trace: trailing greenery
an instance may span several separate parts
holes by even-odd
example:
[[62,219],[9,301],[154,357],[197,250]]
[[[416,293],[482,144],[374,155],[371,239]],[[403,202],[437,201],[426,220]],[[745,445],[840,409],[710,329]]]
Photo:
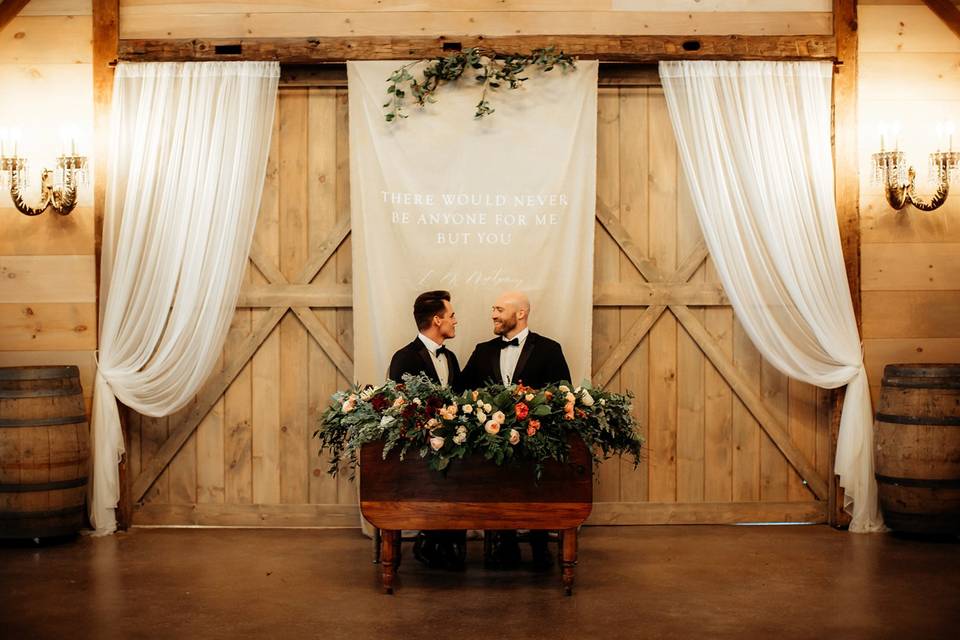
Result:
[[517,385],[494,385],[458,394],[447,387],[436,385],[428,377],[404,375],[402,383],[388,382],[379,387],[353,388],[335,393],[330,405],[322,414],[316,435],[321,443],[320,452],[330,451],[329,474],[336,475],[345,462],[354,473],[361,445],[384,440],[383,457],[394,451],[402,459],[412,452],[425,460],[431,469],[442,471],[453,461],[471,455],[481,455],[498,466],[516,460],[534,461],[538,479],[547,460],[566,462],[569,453],[568,434],[580,435],[596,462],[616,454],[627,454],[639,463],[643,441],[631,412],[631,395],[616,394],[589,387],[571,388],[569,384],[552,385],[539,390]]
[[[503,86],[513,89],[520,87],[528,78],[521,75],[527,67],[534,66],[542,72],[548,72],[558,66],[564,73],[575,69],[575,59],[552,47],[533,50],[529,55],[515,54],[503,55],[491,50],[470,48],[449,56],[413,61],[395,70],[387,80],[389,84],[387,91],[389,99],[383,106],[388,109],[385,117],[388,122],[408,117],[405,110],[408,91],[416,106],[424,107],[428,103],[436,102],[435,93],[441,84],[459,80],[467,70],[476,70],[475,81],[481,85],[480,99],[476,106],[474,117],[480,119],[495,112],[488,99],[488,91],[494,91]],[[411,68],[426,62],[420,81],[411,73]]]

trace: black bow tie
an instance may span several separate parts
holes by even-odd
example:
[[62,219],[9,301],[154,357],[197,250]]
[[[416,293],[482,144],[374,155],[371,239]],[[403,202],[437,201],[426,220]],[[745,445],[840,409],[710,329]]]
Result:
[[510,340],[501,340],[499,345],[501,349],[505,348],[509,346],[519,346],[519,337],[515,337]]
[[439,358],[441,354],[445,355],[449,353],[449,351],[446,347],[441,345],[435,352],[435,356]]

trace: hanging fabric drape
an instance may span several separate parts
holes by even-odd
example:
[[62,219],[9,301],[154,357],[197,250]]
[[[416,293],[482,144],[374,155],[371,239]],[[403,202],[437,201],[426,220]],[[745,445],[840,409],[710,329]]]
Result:
[[845,491],[845,508],[852,513],[851,531],[884,531],[873,472],[873,429],[871,403],[859,336],[845,271],[835,207],[831,145],[831,64],[827,62],[740,62],[682,61],[660,63],[660,73],[682,163],[707,246],[737,317],[762,355],[783,374],[826,389],[847,385],[834,468]]
[[116,400],[147,416],[166,416],[191,401],[216,364],[231,321],[253,235],[264,180],[279,79],[279,65],[274,62],[213,62],[209,63],[119,63],[115,76],[101,268],[99,348],[92,417],[93,478],[89,513],[97,534],[115,531],[119,484],[117,462],[124,449]]

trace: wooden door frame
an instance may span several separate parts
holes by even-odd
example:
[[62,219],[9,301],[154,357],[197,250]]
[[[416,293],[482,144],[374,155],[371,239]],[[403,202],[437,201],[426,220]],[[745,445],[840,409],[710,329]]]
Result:
[[[859,328],[860,321],[859,180],[856,156],[856,69],[857,65],[856,0],[834,0],[834,36],[698,36],[680,37],[628,36],[510,37],[418,38],[199,40],[120,41],[118,0],[93,0],[94,44],[94,88],[96,131],[95,236],[98,270],[98,292],[106,164],[107,126],[114,64],[115,60],[205,60],[276,59],[285,62],[335,63],[349,59],[379,59],[429,57],[474,45],[516,51],[552,44],[581,57],[623,62],[654,62],[664,59],[834,60],[836,64],[833,100],[837,213],[848,278]],[[239,303],[244,306],[267,306],[271,308],[218,374],[203,386],[193,409],[172,430],[172,434],[132,483],[131,491],[122,490],[118,514],[121,527],[129,526],[133,503],[141,500],[226,388],[288,310],[293,311],[343,374],[352,379],[352,360],[317,320],[310,307],[342,307],[349,298],[342,288],[316,288],[308,283],[349,234],[349,222],[339,224],[311,261],[291,284],[255,245],[250,258],[271,284],[244,292]],[[836,525],[844,524],[843,502],[836,475],[824,480],[790,441],[787,431],[737,375],[720,350],[712,347],[705,329],[688,310],[692,294],[722,301],[722,292],[710,291],[693,294],[687,280],[707,255],[702,246],[673,274],[664,274],[632,249],[630,237],[598,203],[597,218],[661,297],[653,307],[648,295],[641,303],[648,308],[609,357],[595,372],[599,385],[607,382],[623,361],[662,313],[669,309],[721,373],[818,499],[829,498],[829,521]],[[835,454],[842,391],[835,393],[831,457]],[[623,291],[600,290],[598,298],[626,303]],[[122,487],[131,486],[121,463]]]

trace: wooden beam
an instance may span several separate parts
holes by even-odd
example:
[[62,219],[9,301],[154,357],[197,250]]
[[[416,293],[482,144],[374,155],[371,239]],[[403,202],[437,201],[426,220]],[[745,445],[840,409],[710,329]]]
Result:
[[803,523],[826,523],[827,503],[818,501],[802,502],[745,502],[695,503],[613,502],[596,502],[585,525],[652,525],[675,524],[724,524],[786,522]]
[[607,358],[592,375],[592,383],[599,388],[604,388],[643,339],[666,309],[665,305],[649,306],[634,323]]
[[730,306],[730,302],[720,284],[702,282],[678,284],[664,283],[629,283],[615,282],[595,285],[593,307],[630,307],[677,304],[701,307]]
[[272,285],[254,285],[246,287],[240,292],[237,303],[237,308],[250,307],[288,307],[295,306],[325,308],[350,308],[352,304],[352,287],[348,285],[334,285],[296,284]]
[[170,462],[183,446],[211,408],[222,395],[279,322],[286,312],[285,308],[273,308],[263,316],[258,324],[249,335],[240,342],[222,371],[211,377],[202,388],[193,407],[180,423],[172,426],[170,435],[153,457],[143,465],[140,475],[136,478],[131,491],[131,497],[134,502],[139,502]]
[[4,29],[20,12],[29,2],[31,0],[3,0],[0,4],[0,32]]
[[816,468],[792,442],[787,429],[766,406],[757,392],[753,387],[735,367],[728,357],[690,310],[682,306],[671,306],[670,309],[687,332],[730,386],[733,391],[757,420],[762,428],[805,482],[819,500],[826,500],[828,495],[828,481],[817,473]]
[[[859,164],[858,159],[857,82],[858,68],[857,0],[834,0],[834,23],[838,63],[835,68],[833,88],[834,120],[833,124],[835,167],[835,197],[842,250],[858,329],[862,335],[860,267]],[[830,474],[830,524],[839,527],[849,525],[849,516],[843,509],[843,496],[836,475]],[[835,390],[831,428],[831,458],[835,457],[844,389]]]
[[268,527],[275,528],[295,527],[338,528],[357,528],[359,524],[359,506],[355,504],[344,505],[338,504],[230,504],[208,503],[170,505],[148,503],[137,506],[134,517],[134,524],[138,526],[163,525]]
[[576,57],[613,62],[646,63],[672,59],[802,60],[817,59],[835,59],[837,46],[832,35],[769,36],[638,36],[572,35],[567,36],[531,36],[393,37],[385,36],[290,38],[121,40],[120,59],[132,61],[248,60],[276,60],[282,63],[328,63],[352,60],[386,60],[431,58],[473,47],[482,47],[502,52],[522,52],[553,45]]
[[[92,0],[92,71],[94,110],[94,140],[93,153],[94,175],[94,233],[95,277],[98,307],[100,300],[102,242],[107,175],[107,159],[110,135],[109,123],[112,101],[114,70],[111,65],[117,58],[119,35],[119,0]],[[118,528],[122,530],[129,528],[132,517],[132,499],[130,495],[130,479],[127,466],[129,457],[125,455],[119,464],[119,500],[116,512]],[[129,442],[128,411],[120,410],[121,424],[124,442]],[[99,336],[99,316],[97,322]]]
[[294,312],[308,331],[346,380],[354,381],[353,361],[344,350],[334,336],[330,334],[312,310],[307,307],[291,307]]
[[923,3],[945,23],[957,37],[960,37],[960,9],[949,0],[923,0]]

